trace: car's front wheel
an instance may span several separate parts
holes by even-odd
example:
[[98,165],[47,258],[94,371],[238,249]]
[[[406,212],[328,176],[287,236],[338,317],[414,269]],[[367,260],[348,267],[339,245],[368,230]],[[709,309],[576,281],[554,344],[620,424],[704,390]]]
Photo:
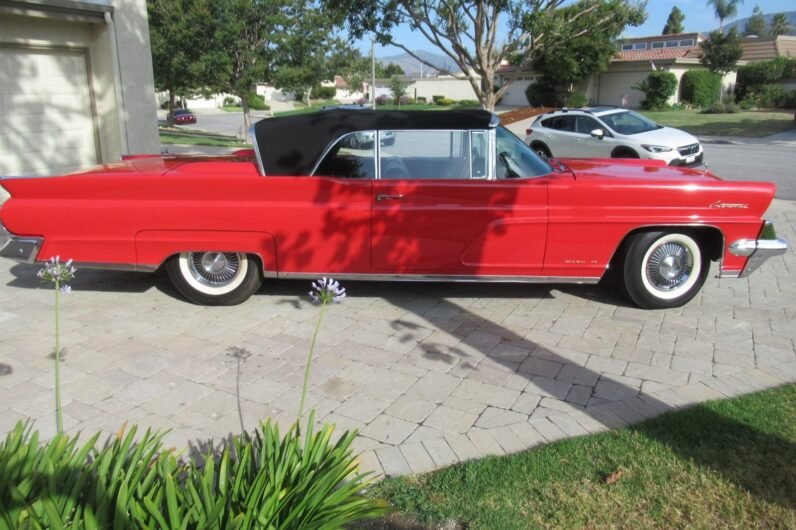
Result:
[[702,250],[697,242],[686,233],[654,231],[635,234],[629,242],[624,262],[624,287],[629,297],[640,307],[648,309],[663,309],[681,306],[690,300],[699,292],[707,276],[709,265],[704,259]]
[[245,301],[261,287],[262,279],[256,259],[246,254],[231,252],[185,252],[171,258],[166,265],[169,276],[179,291],[190,301],[202,305],[236,305]]

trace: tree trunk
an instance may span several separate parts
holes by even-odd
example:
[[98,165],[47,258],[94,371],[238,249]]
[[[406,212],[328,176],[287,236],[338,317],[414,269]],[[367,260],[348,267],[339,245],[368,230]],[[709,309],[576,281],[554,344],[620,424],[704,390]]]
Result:
[[[251,117],[249,103],[249,98],[248,94],[239,94],[242,109],[243,113],[244,125],[243,138],[248,138],[249,131],[251,123]],[[251,139],[248,140],[251,141]]]
[[481,93],[477,94],[481,103],[483,109],[494,113],[494,111],[497,101],[494,84],[494,77],[485,74],[481,79]]
[[309,87],[306,91],[307,102],[307,106],[310,107],[311,105],[311,97],[312,87]]
[[170,89],[169,92],[169,99],[168,112],[167,121],[170,126],[174,126],[174,113],[176,104],[175,101],[175,96],[174,91]]

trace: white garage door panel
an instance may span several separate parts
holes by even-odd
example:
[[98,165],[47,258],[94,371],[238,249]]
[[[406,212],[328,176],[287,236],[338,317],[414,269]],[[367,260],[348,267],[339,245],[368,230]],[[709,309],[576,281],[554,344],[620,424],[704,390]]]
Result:
[[637,72],[604,73],[600,75],[599,94],[599,99],[598,103],[602,105],[622,105],[622,97],[625,93],[628,97],[627,106],[631,108],[638,108],[645,96],[642,92],[632,89],[631,87],[641,82],[649,75],[649,71],[641,71]]
[[0,47],[0,175],[62,174],[97,165],[97,151],[85,54],[56,50],[36,50]]
[[501,99],[501,105],[524,106],[528,106],[528,101],[525,92],[526,88],[534,81],[524,80],[515,80]]

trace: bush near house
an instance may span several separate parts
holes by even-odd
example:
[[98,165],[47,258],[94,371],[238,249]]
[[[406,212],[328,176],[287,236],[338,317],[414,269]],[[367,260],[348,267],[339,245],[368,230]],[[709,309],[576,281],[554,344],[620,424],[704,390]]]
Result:
[[719,100],[719,94],[722,80],[719,74],[705,70],[689,70],[683,75],[680,88],[681,92],[681,100],[686,101],[699,108],[708,108]]
[[259,95],[255,93],[249,94],[249,105],[250,109],[255,110],[268,110],[271,108],[265,102],[264,97]]
[[332,99],[336,96],[337,89],[335,87],[319,86],[314,88],[312,94],[315,99],[327,100]]
[[792,91],[788,92],[779,84],[782,79],[796,78],[796,58],[780,57],[771,60],[748,64],[738,69],[736,85],[736,100],[745,107],[790,108],[796,106],[796,92]]
[[642,82],[630,88],[641,91],[647,96],[641,103],[641,107],[647,110],[651,110],[669,108],[669,99],[676,93],[678,84],[675,74],[667,71],[657,70],[651,72]]

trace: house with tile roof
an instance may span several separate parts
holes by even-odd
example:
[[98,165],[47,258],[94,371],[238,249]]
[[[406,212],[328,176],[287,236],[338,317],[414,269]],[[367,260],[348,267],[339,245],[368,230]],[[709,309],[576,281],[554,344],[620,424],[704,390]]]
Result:
[[[679,83],[684,73],[692,69],[704,69],[699,60],[702,53],[699,43],[707,39],[702,33],[683,33],[671,35],[662,35],[624,39],[619,43],[617,52],[606,71],[594,75],[583,83],[577,90],[585,93],[592,105],[613,105],[638,108],[646,95],[632,87],[642,81],[654,70],[666,70],[675,74]],[[499,71],[504,78],[510,77],[515,80],[511,88],[500,103],[508,105],[522,105],[527,104],[524,93],[528,85],[536,80],[532,71],[520,71],[507,65]],[[731,72],[724,77],[725,90],[731,90],[735,82],[735,72]],[[679,90],[672,98],[670,103],[679,103]],[[746,64],[742,61],[738,64]]]

